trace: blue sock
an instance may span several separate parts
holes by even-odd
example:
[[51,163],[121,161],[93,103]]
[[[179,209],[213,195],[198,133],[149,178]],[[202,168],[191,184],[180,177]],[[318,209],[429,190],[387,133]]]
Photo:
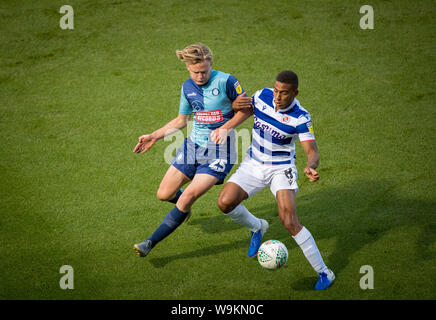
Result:
[[151,240],[153,247],[159,242],[172,233],[177,227],[181,225],[188,214],[181,211],[176,206],[166,215],[161,224],[155,231],[147,240]]
[[183,189],[180,188],[179,191],[178,191],[173,199],[167,201],[175,204],[176,204],[178,200],[183,192]]

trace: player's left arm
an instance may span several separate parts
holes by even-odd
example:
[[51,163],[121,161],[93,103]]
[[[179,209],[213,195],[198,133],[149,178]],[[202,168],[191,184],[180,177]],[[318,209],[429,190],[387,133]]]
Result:
[[252,115],[253,115],[254,111],[252,104],[252,98],[247,96],[244,90],[243,93],[239,94],[232,103],[232,107],[235,112],[234,116],[217,130],[224,130],[227,132],[234,129],[242,123]]
[[232,103],[232,109],[236,112],[249,109],[253,110],[252,99],[253,98],[246,95],[246,91],[238,96],[237,97]]
[[227,96],[232,102],[232,109],[236,112],[232,118],[219,128],[212,131],[210,136],[213,143],[218,144],[223,144],[227,141],[228,132],[234,129],[242,123],[247,119],[254,113],[252,105],[252,101],[251,97],[247,97],[245,90],[242,87],[237,79],[230,75],[226,82],[226,92]]
[[301,144],[303,149],[307,156],[307,164],[304,170],[304,172],[311,182],[314,182],[320,179],[318,172],[316,170],[319,164],[319,159],[320,159],[316,142],[315,140],[308,140],[306,141],[301,141]]

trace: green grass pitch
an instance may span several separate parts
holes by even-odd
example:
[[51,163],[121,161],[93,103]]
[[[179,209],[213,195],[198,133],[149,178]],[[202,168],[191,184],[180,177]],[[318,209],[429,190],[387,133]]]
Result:
[[[322,299],[435,299],[436,230],[435,145],[435,102],[436,4],[432,1],[347,0],[314,1],[168,1],[72,0],[67,3],[74,8],[74,30],[62,30],[59,23],[63,1],[4,1],[0,3],[1,46],[0,51],[0,180],[0,299],[151,299],[164,300],[239,299],[279,300]],[[131,246],[150,235],[173,205],[157,201],[155,194],[168,165],[162,156],[172,141],[159,141],[145,156],[131,153],[139,135],[154,131],[178,114],[180,87],[189,75],[174,51],[195,42],[205,42],[214,52],[214,68],[235,75],[248,93],[272,86],[275,75],[284,68],[296,71],[300,79],[300,102],[311,112],[320,155],[320,182],[310,183],[302,174],[306,158],[297,144],[297,166],[299,170],[297,208],[300,222],[311,231],[328,266],[337,274],[335,284],[323,293],[312,290],[317,276],[278,219],[274,198],[267,188],[245,203],[248,209],[271,224],[265,239],[280,239],[289,249],[289,262],[276,272],[263,269],[254,258],[247,258],[249,232],[221,214],[215,203],[222,186],[217,186],[195,203],[191,220],[157,246],[146,259],[138,259]],[[374,30],[361,30],[359,8],[366,3],[374,8]],[[65,264],[74,268],[74,290],[60,289],[60,269]],[[360,267],[370,265],[374,271],[374,289],[362,290]],[[250,130],[252,117],[240,127]]]

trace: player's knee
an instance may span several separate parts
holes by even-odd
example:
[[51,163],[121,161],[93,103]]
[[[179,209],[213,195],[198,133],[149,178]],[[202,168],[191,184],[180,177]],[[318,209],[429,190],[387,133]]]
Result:
[[158,189],[158,190],[156,194],[157,198],[161,201],[167,201],[171,200],[172,196],[171,198],[172,195],[164,189]]
[[224,194],[221,194],[218,199],[218,201],[217,203],[219,208],[222,212],[226,214],[232,211],[236,206],[236,205],[232,199],[228,196]]
[[229,203],[227,203],[220,197],[218,200],[217,204],[219,208],[222,212],[226,214],[232,210],[229,210]]

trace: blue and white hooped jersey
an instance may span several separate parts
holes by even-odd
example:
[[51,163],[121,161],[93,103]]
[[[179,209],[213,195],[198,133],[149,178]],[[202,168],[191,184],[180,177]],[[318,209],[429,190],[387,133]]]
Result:
[[190,137],[192,141],[203,147],[207,147],[210,137],[210,133],[214,130],[220,127],[233,117],[234,113],[232,107],[232,103],[238,95],[245,92],[235,77],[229,74],[216,70],[212,70],[208,83],[201,86],[198,85],[191,79],[186,80],[182,86],[179,110],[179,114],[189,114],[194,113],[194,123]]
[[301,141],[315,140],[310,115],[307,110],[302,107],[296,97],[288,108],[276,111],[273,95],[273,90],[269,88],[265,88],[256,92],[252,97],[252,102],[254,110],[254,123],[252,133],[252,142],[247,152],[250,157],[263,164],[275,165],[290,164],[294,164],[295,160],[295,142],[298,138]]

